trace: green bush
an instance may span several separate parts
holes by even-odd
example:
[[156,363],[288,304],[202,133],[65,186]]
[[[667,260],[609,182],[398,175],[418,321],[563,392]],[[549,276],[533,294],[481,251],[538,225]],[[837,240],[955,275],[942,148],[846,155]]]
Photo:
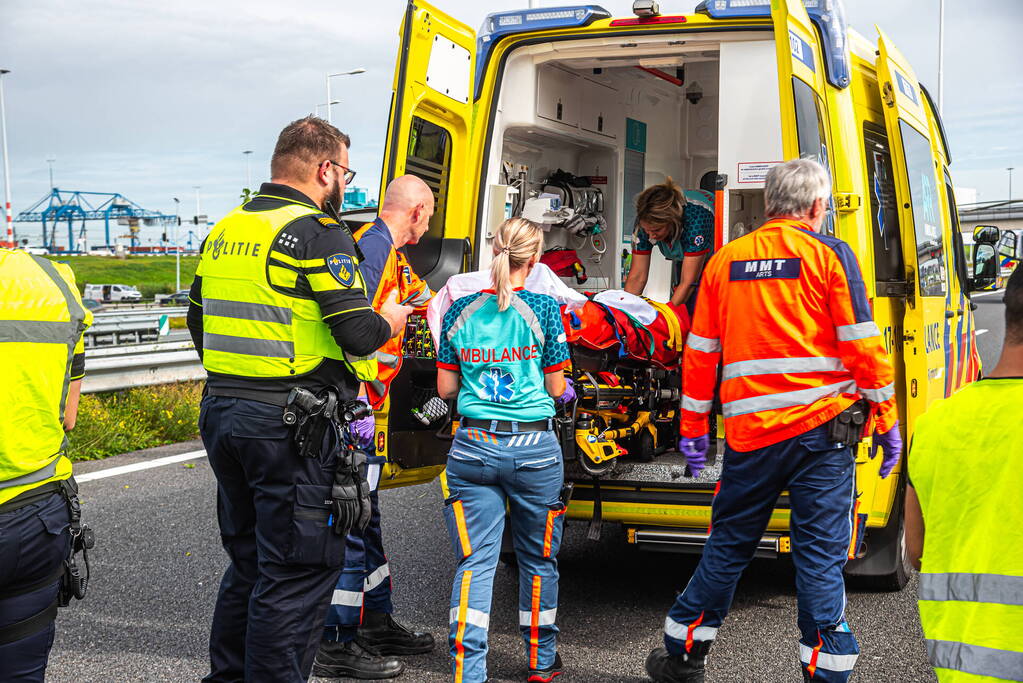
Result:
[[194,382],[137,388],[118,392],[83,395],[80,403],[76,426],[69,434],[69,455],[72,460],[90,460],[196,438],[198,431],[197,425],[202,386],[200,382]]

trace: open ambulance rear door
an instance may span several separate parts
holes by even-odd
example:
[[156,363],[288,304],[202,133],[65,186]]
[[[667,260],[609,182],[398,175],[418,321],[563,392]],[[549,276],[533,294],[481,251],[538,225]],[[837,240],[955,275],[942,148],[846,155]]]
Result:
[[[405,248],[413,268],[436,292],[451,275],[461,272],[465,260],[467,240],[473,221],[478,174],[469,164],[472,157],[472,95],[476,42],[474,30],[421,0],[409,0],[401,28],[380,195],[383,200],[388,182],[407,173],[420,177],[433,189],[436,205],[430,228],[419,244]],[[438,475],[445,461],[448,444],[434,435],[438,426],[424,427],[411,414],[432,395],[435,384],[434,360],[425,354],[423,358],[406,356],[402,369],[391,387],[388,400],[376,416],[376,452],[389,458],[381,476],[381,488],[427,482]],[[426,332],[424,322],[414,337]]]
[[879,33],[877,71],[886,127],[891,146],[908,287],[903,331],[906,391],[906,430],[911,436],[916,420],[932,400],[944,397],[946,365],[944,335],[948,282],[945,249],[952,246],[945,244],[939,181],[922,91],[908,62],[881,30],[877,29]]

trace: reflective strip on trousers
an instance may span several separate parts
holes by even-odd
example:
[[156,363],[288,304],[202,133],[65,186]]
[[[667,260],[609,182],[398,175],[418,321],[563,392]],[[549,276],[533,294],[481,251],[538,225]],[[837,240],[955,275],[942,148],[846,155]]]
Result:
[[930,662],[934,667],[954,670],[981,676],[987,676],[1009,680],[1019,680],[1023,669],[1023,652],[1003,650],[957,642],[925,639]]
[[690,332],[687,338],[686,345],[694,350],[709,353],[721,352],[721,346],[720,339],[703,337]]
[[[818,650],[816,660],[816,668],[839,672],[850,671],[854,668],[858,655],[856,654],[834,654]],[[815,649],[801,643],[799,645],[799,653],[800,661],[807,666],[811,663]]]
[[[489,630],[489,614],[482,611],[471,608],[465,608],[465,623],[473,625],[485,630]],[[458,622],[458,617],[461,607],[455,607],[450,609],[449,614],[449,623],[454,624]]]
[[692,398],[686,395],[683,395],[681,404],[682,410],[685,410],[698,413],[707,413],[711,410],[713,402],[712,400],[700,400]]
[[74,337],[77,331],[78,325],[73,322],[49,321],[41,321],[3,320],[0,324],[0,343],[57,343],[65,345],[78,342]]
[[47,480],[55,476],[58,462],[61,454],[57,454],[52,461],[43,467],[35,471],[4,481],[0,481],[0,489],[17,487]]
[[234,301],[219,299],[203,298],[203,315],[288,324],[292,323],[292,309],[285,307],[273,305]]
[[880,330],[874,321],[869,321],[855,324],[837,326],[835,328],[838,341],[851,341],[878,336],[880,335]]
[[335,589],[332,596],[331,605],[339,605],[351,607],[361,607],[363,603],[363,592],[357,591],[350,591]]
[[857,388],[858,393],[864,398],[874,403],[881,403],[895,397],[895,387],[894,382],[890,384],[878,389],[867,389],[860,387]]
[[961,601],[1023,606],[1023,576],[977,573],[921,573],[918,595],[920,600],[939,601]]
[[[550,626],[556,623],[557,608],[547,610],[543,610],[538,613],[537,625],[542,626]],[[521,626],[530,626],[532,623],[532,612],[521,610],[519,612],[519,622]]]
[[462,683],[464,674],[464,659],[465,655],[464,636],[469,611],[468,604],[472,574],[472,570],[467,570],[462,573],[459,595],[459,603],[455,609],[455,618],[450,622],[456,624],[455,633],[455,662],[454,683]]
[[471,317],[474,314],[487,302],[492,295],[488,294],[483,294],[466,306],[462,311],[449,329],[447,335],[449,341],[453,340],[453,338],[457,331],[461,329]]
[[738,361],[724,365],[722,371],[722,379],[726,380],[744,376],[774,374],[795,374],[817,372],[846,371],[845,367],[839,358],[825,357],[805,357],[803,358],[781,358]]
[[718,631],[717,627],[697,626],[690,635],[689,632],[689,625],[677,622],[669,617],[667,617],[664,626],[664,631],[666,635],[677,640],[684,642],[690,637],[695,641],[711,641],[715,639]]
[[856,384],[852,379],[841,382],[824,386],[734,400],[723,404],[722,409],[724,417],[728,418],[751,413],[789,407],[809,405],[822,398],[838,396],[843,393],[852,393],[856,391]]
[[378,362],[391,368],[396,368],[400,358],[396,355],[380,351],[377,351],[375,355]]
[[382,584],[386,579],[390,577],[389,565],[385,563],[368,575],[364,581],[364,592],[368,592],[371,591]]
[[529,305],[517,296],[513,295],[510,303],[511,307],[515,309],[526,322],[535,336],[538,340],[541,347],[545,345],[545,336],[541,325],[535,313]]
[[208,350],[254,356],[282,358],[294,358],[294,344],[290,341],[258,339],[204,332],[203,337],[204,350]]

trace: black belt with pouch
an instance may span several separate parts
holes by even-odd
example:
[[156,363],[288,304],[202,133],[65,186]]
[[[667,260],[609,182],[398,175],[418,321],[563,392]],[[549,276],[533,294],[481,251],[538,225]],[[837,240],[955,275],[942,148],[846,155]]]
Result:
[[869,405],[865,400],[859,399],[827,423],[829,440],[850,447],[854,447],[862,440],[864,428],[870,413]]

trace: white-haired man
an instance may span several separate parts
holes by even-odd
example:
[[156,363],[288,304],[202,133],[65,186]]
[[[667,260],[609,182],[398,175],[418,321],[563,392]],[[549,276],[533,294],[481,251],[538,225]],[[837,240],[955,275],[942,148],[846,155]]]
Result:
[[[726,444],[719,491],[713,503],[712,532],[694,576],[670,610],[665,623],[665,647],[654,650],[647,659],[647,671],[657,683],[701,683],[704,679],[704,659],[729,609],[738,579],[754,554],[781,491],[789,490],[792,548],[796,571],[801,667],[805,680],[845,682],[860,650],[845,620],[843,569],[851,541],[855,459],[852,450],[870,419],[876,422],[876,441],[885,450],[880,476],[887,476],[897,462],[902,448],[894,399],[893,371],[872,315],[857,260],[849,246],[838,238],[820,234],[830,199],[830,180],[825,170],[813,160],[795,160],[773,167],[765,180],[766,223],[755,231],[726,245],[708,264],[685,351],[680,449],[695,477],[705,464],[709,438],[708,416],[714,396],[718,364],[722,364],[721,398]],[[856,422],[859,416],[859,429],[841,429]]]

